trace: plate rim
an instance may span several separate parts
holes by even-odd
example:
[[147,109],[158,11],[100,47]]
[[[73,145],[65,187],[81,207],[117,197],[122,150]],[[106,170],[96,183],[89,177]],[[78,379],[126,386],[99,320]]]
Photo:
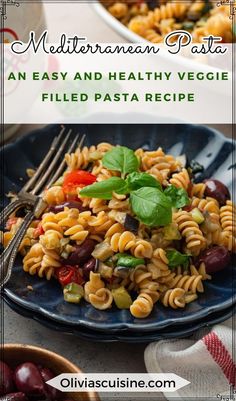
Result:
[[[45,327],[50,328],[48,329],[59,331],[65,334],[72,335],[76,336],[89,341],[108,342],[144,343],[147,342],[168,339],[172,339],[181,338],[192,335],[195,331],[209,327],[222,322],[230,318],[235,314],[236,310],[234,305],[231,307],[227,308],[226,314],[221,315],[211,319],[209,321],[199,322],[195,325],[184,329],[178,332],[178,336],[176,338],[176,332],[164,333],[159,334],[157,329],[155,332],[149,332],[139,337],[132,337],[132,332],[130,332],[129,336],[124,336],[119,332],[109,332],[108,334],[104,333],[98,333],[95,329],[93,333],[82,333],[81,335],[81,330],[77,330],[75,329],[71,330],[70,326],[64,326],[64,331],[59,329],[60,324],[54,325],[54,320],[47,320],[40,314],[36,316],[31,314],[29,317],[29,311],[25,314],[15,310],[12,304],[15,302],[10,301],[4,297],[4,300],[9,307],[14,311],[22,316],[32,319]],[[104,334],[107,336],[104,339]]]

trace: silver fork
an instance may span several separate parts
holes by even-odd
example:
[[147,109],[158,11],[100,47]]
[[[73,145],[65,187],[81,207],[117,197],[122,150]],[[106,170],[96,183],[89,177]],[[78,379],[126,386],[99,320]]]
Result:
[[48,152],[39,166],[36,172],[28,182],[24,186],[17,195],[17,200],[9,204],[0,214],[0,224],[2,225],[13,212],[23,207],[27,207],[31,209],[26,215],[23,222],[13,238],[0,256],[0,289],[7,283],[11,276],[13,264],[17,255],[18,249],[27,229],[34,219],[39,217],[47,207],[47,205],[40,196],[45,187],[50,187],[63,173],[66,167],[66,163],[63,156],[63,160],[59,163],[61,156],[65,153],[71,153],[76,149],[81,147],[85,138],[84,134],[80,140],[80,135],[76,135],[76,136],[70,145],[69,142],[72,131],[71,129],[66,134],[64,126],[57,137],[55,137]]

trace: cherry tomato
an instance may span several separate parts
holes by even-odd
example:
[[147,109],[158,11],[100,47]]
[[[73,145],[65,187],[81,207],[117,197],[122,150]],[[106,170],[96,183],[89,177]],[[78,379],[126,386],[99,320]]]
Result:
[[44,234],[44,232],[41,222],[40,222],[37,227],[37,229],[36,227],[33,233],[33,236],[35,239],[39,237],[39,236]]
[[73,193],[73,192],[77,187],[81,187],[93,184],[96,180],[96,176],[86,171],[82,170],[76,170],[69,173],[65,176],[64,182],[62,188],[65,193]]
[[84,283],[84,279],[81,276],[79,272],[77,267],[68,265],[67,265],[58,269],[56,273],[58,281],[59,281],[62,286],[64,286],[73,282],[78,284],[82,284]]

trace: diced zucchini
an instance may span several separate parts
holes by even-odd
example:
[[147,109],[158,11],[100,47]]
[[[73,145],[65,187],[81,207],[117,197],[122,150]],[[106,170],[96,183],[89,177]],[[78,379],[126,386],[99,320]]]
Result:
[[108,215],[109,215],[109,217],[113,219],[119,223],[123,225],[124,225],[126,217],[126,213],[122,212],[119,212],[115,210],[111,210]]
[[203,215],[201,211],[197,208],[195,208],[190,212],[194,221],[198,224],[202,224],[204,221],[205,220]]
[[129,309],[132,303],[132,300],[130,295],[124,287],[123,286],[112,290],[112,294],[116,305],[119,309]]
[[102,242],[98,244],[95,247],[94,251],[92,252],[92,256],[96,259],[98,259],[102,261],[104,261],[113,255],[113,252],[111,247],[109,243],[107,242]]
[[70,283],[64,287],[63,294],[64,292],[64,299],[66,302],[73,303],[79,303],[82,298],[83,298],[84,292],[83,288],[82,286],[77,284],[78,283]]
[[178,229],[178,226],[174,223],[172,223],[164,227],[164,239],[167,240],[171,241],[174,240],[180,240],[181,238],[181,234]]
[[104,279],[108,279],[112,277],[113,273],[113,268],[107,265],[102,262],[99,262],[98,272],[100,273],[101,277],[106,278]]

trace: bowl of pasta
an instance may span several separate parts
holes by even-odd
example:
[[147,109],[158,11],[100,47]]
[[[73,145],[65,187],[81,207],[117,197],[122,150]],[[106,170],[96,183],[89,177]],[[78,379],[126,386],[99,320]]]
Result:
[[184,30],[192,34],[194,43],[201,43],[204,37],[211,35],[218,37],[222,37],[223,43],[233,43],[233,36],[232,21],[230,18],[230,9],[229,4],[225,4],[209,1],[192,1],[176,2],[162,0],[146,1],[129,0],[125,2],[113,0],[109,1],[101,1],[94,2],[93,7],[102,19],[122,36],[132,42],[148,41],[152,43],[163,43],[165,36],[173,31],[180,30]]
[[[227,48],[231,53],[231,48],[230,44],[235,41],[235,29],[230,14],[230,8],[229,4],[220,4],[220,2],[202,1],[185,2],[165,1],[144,1],[130,0],[126,2],[112,1],[101,1],[93,2],[91,5],[100,18],[121,36],[131,43],[156,44],[162,47],[165,37],[173,31],[186,32],[192,35],[192,45],[204,43],[207,49],[208,45],[204,38],[210,35],[222,38],[222,43],[228,44]],[[216,58],[214,54],[192,54],[188,51],[188,47],[182,47],[180,54],[171,55],[166,48],[162,48],[159,57],[159,61],[166,63],[166,67],[172,64],[187,67],[193,70],[209,71],[209,66],[216,71],[231,70],[230,61],[230,57]],[[169,40],[177,41],[176,35]]]
[[[59,324],[85,328],[90,330],[114,332],[118,331],[149,332],[174,326],[191,324],[225,310],[233,305],[233,288],[236,283],[232,259],[236,246],[233,218],[235,207],[230,198],[235,184],[232,159],[235,153],[235,143],[217,132],[204,126],[184,124],[71,125],[72,131],[85,133],[86,137],[85,145],[73,153],[65,155],[66,169],[61,178],[42,194],[47,206],[42,216],[31,224],[20,247],[12,276],[4,291],[8,299],[23,308]],[[4,156],[6,163],[4,177],[5,193],[19,189],[26,178],[26,168],[36,168],[60,126],[54,125],[38,130],[5,147]],[[11,216],[2,235],[4,247],[11,240],[24,216]]]

